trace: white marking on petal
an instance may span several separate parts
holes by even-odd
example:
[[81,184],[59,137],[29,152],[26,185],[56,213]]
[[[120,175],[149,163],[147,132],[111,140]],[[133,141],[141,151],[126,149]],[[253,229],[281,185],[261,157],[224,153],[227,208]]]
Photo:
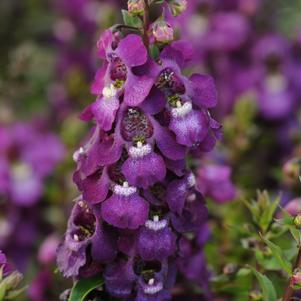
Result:
[[187,201],[190,202],[194,202],[196,199],[196,194],[194,193],[192,194],[187,197]]
[[155,222],[159,222],[159,216],[157,215],[156,214],[153,218],[154,223]]
[[143,145],[138,142],[136,147],[133,146],[129,148],[129,155],[133,158],[140,158],[144,157],[152,152],[152,149],[150,145],[149,144]]
[[117,90],[111,82],[110,86],[105,86],[102,91],[102,93],[105,99],[109,99],[115,97],[117,93]]
[[273,93],[277,93],[281,92],[286,89],[287,85],[287,81],[285,77],[281,74],[273,74],[275,75],[271,75],[266,78],[266,86],[269,90],[269,91]]
[[159,231],[165,228],[167,225],[168,224],[166,219],[164,219],[160,221],[154,218],[154,220],[147,220],[145,223],[145,227],[153,231]]
[[78,242],[79,240],[79,236],[76,234],[74,234],[73,237],[74,240]]
[[194,186],[195,186],[196,182],[196,179],[193,173],[190,173],[187,179],[187,183],[189,187],[190,188]]
[[148,281],[148,285],[152,286],[153,284],[154,286],[155,281],[155,280],[156,279],[152,278]]
[[177,108],[173,108],[171,111],[171,113],[172,117],[177,118],[185,117],[186,115],[192,111],[192,104],[189,102],[185,102],[184,104],[179,107],[177,102]]
[[[156,285],[150,284],[152,285],[147,285],[144,289],[144,293],[147,294],[152,295],[156,294],[162,290],[163,289],[163,285],[162,282],[158,282]],[[153,283],[153,282],[154,281],[150,282]]]
[[137,188],[135,187],[129,186],[127,182],[125,182],[124,181],[123,186],[119,185],[115,185],[113,188],[113,192],[118,195],[122,196],[126,196],[127,197],[137,192]]
[[85,151],[83,147],[80,147],[79,149],[74,152],[73,156],[73,160],[76,162],[78,162],[80,156],[86,153],[85,152]]

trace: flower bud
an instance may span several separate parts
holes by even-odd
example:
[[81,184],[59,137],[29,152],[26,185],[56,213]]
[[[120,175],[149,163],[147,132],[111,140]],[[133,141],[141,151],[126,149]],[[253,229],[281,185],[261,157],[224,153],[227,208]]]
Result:
[[301,214],[299,214],[294,218],[294,222],[295,226],[299,229],[301,229]]
[[301,213],[301,198],[295,198],[287,203],[284,208],[290,215],[295,216],[296,216]]
[[223,272],[226,275],[233,275],[237,272],[238,268],[238,266],[236,264],[230,263],[228,264],[225,266],[224,265]]
[[153,29],[152,29],[155,40],[160,43],[170,43],[174,38],[174,31],[172,27],[169,23],[166,22],[161,20],[162,21],[158,21],[153,24]]
[[296,183],[301,172],[301,163],[299,158],[293,158],[285,163],[283,167],[283,170],[284,180],[287,184],[292,185]]
[[142,0],[129,0],[128,3],[128,11],[133,15],[143,15],[144,11],[144,1]]
[[13,272],[3,280],[5,282],[5,286],[7,290],[12,290],[16,288],[19,285],[23,278],[23,275],[19,272],[17,271],[15,271]]
[[297,287],[301,286],[301,271],[297,271],[295,272],[294,272],[291,278],[291,285],[294,286],[299,286]]
[[173,15],[173,16],[177,16],[179,15],[187,9],[187,0],[172,0],[170,3],[170,8]]

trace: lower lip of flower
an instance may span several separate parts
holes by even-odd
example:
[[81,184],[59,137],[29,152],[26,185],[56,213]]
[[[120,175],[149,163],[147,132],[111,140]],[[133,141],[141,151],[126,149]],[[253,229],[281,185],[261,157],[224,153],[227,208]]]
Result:
[[163,289],[163,285],[162,282],[158,282],[157,284],[154,284],[154,279],[150,279],[147,286],[144,289],[144,293],[150,295],[154,295],[161,291]]
[[182,118],[184,117],[192,111],[192,104],[189,102],[185,102],[182,106],[180,102],[178,103],[177,104],[177,108],[173,108],[171,111],[171,114],[173,118]]
[[167,221],[164,219],[160,221],[150,220],[146,221],[145,226],[147,228],[154,231],[159,231],[163,229],[167,226]]
[[120,185],[115,185],[113,189],[114,193],[121,196],[125,196],[127,197],[131,195],[132,195],[137,192],[137,188],[135,187],[129,186],[127,182],[124,182],[122,186]]
[[129,155],[133,158],[142,158],[146,156],[152,152],[152,149],[150,145],[149,144],[141,145],[138,141],[137,147],[132,146],[132,147],[129,148]]

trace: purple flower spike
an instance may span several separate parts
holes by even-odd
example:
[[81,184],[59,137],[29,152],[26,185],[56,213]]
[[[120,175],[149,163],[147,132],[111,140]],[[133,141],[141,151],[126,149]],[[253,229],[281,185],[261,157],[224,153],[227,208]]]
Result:
[[161,181],[165,178],[166,170],[165,164],[163,158],[159,155],[152,151],[152,147],[148,144],[142,145],[142,143],[138,141],[137,147],[133,146],[129,148],[129,157],[124,163],[122,167],[122,171],[126,178],[129,183],[137,187],[146,188],[153,185],[157,182]]
[[[161,1],[158,12],[162,11],[168,19],[163,16],[144,25],[148,28],[145,35],[133,34],[136,30],[130,26],[119,24],[104,32],[97,43],[99,56],[104,60],[96,75],[90,91],[96,95],[96,101],[85,108],[81,115],[83,121],[93,121],[95,125],[87,142],[76,151],[73,157],[78,166],[73,178],[81,194],[81,198],[73,209],[64,240],[58,251],[58,265],[65,276],[79,279],[96,275],[103,276],[105,281],[103,294],[109,299],[116,298],[128,301],[166,301],[172,298],[171,292],[176,285],[181,288],[192,287],[185,279],[192,280],[204,289],[208,296],[208,274],[201,253],[210,233],[207,224],[208,213],[202,195],[195,189],[196,180],[187,163],[187,156],[191,155],[200,158],[202,153],[211,151],[221,136],[221,125],[211,117],[210,110],[217,105],[217,95],[213,79],[207,75],[195,74],[188,78],[183,71],[197,55],[190,42],[180,40],[174,41],[174,24],[181,23],[182,17],[198,10],[197,1]],[[240,39],[236,43],[241,44],[245,41],[244,30],[236,30],[234,25],[241,22],[232,22],[224,32],[220,22],[211,32],[220,38],[220,45],[210,45],[217,50],[229,38],[228,32],[235,32]],[[144,2],[135,0],[128,3],[129,13],[142,20]],[[0,189],[5,189],[5,174],[0,182]],[[208,41],[215,42],[204,33]],[[177,277],[178,267],[181,275]],[[170,9],[177,17],[172,16]]]
[[147,219],[148,215],[149,206],[147,202],[142,198],[138,195],[136,187],[129,186],[127,182],[122,185],[115,185],[113,189],[113,195],[102,204],[101,209],[101,214],[103,219],[108,223],[118,228],[125,229],[136,229],[140,226],[144,224]]
[[138,254],[146,261],[155,260],[161,261],[174,253],[176,248],[176,243],[175,245],[176,237],[175,235],[168,226],[168,221],[165,219],[159,220],[159,216],[154,216],[153,220],[146,221],[145,225],[140,231],[138,240],[137,245]]

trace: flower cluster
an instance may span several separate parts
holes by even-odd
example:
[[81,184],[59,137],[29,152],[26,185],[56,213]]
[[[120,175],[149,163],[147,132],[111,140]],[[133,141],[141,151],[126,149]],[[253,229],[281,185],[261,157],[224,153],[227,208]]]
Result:
[[30,206],[36,203],[42,195],[43,189],[43,182],[48,175],[51,174],[54,168],[63,157],[64,153],[64,149],[58,138],[53,134],[38,129],[39,124],[21,123],[17,123],[10,126],[0,126],[0,138],[1,142],[0,149],[0,194],[9,199],[14,203],[20,206]]
[[[91,89],[96,96],[96,101],[87,107],[81,115],[82,120],[95,122],[88,142],[77,150],[73,157],[77,164],[74,180],[81,194],[75,201],[64,239],[59,247],[57,260],[59,268],[66,277],[83,278],[102,273],[105,281],[105,289],[111,296],[139,300],[170,300],[170,289],[175,285],[177,270],[187,279],[193,280],[203,288],[205,294],[208,294],[208,277],[202,249],[209,232],[206,224],[207,212],[203,197],[195,188],[196,181],[185,160],[191,151],[209,152],[214,146],[216,141],[220,136],[220,124],[210,116],[209,109],[216,106],[217,98],[214,82],[210,76],[197,74],[188,77],[184,76],[182,71],[190,57],[189,45],[180,41],[170,42],[170,31],[161,20],[159,24],[150,25],[153,36],[144,35],[144,40],[139,34],[131,33],[125,35],[113,29],[106,30],[101,36],[97,44],[99,57],[105,61],[98,71]],[[160,44],[161,51],[156,59],[151,57],[145,44],[145,37],[151,42]]]
[[[199,63],[202,59],[204,65],[216,79],[220,97],[219,113],[223,115],[231,113],[236,101],[247,96],[254,98],[258,106],[260,114],[265,120],[277,122],[291,118],[297,105],[297,99],[300,95],[300,73],[301,67],[300,62],[297,58],[300,53],[300,38],[296,37],[294,40],[290,40],[279,32],[279,24],[274,20],[277,13],[278,6],[271,6],[271,17],[268,22],[260,23],[266,12],[266,5],[261,1],[256,0],[212,1],[196,1],[192,0],[186,12],[176,19],[172,14],[166,15],[170,23],[181,28],[198,50],[195,54],[195,64]],[[256,29],[260,27],[260,32]]]
[[8,126],[1,126],[0,129],[0,195],[5,201],[1,202],[0,229],[0,248],[9,253],[15,264],[19,270],[23,270],[27,263],[27,257],[31,254],[33,246],[37,239],[40,228],[37,226],[41,217],[33,209],[40,205],[40,201],[44,191],[44,185],[47,177],[64,157],[64,149],[60,141],[57,136],[44,130],[44,126],[38,122],[34,123],[23,123],[19,122]]

